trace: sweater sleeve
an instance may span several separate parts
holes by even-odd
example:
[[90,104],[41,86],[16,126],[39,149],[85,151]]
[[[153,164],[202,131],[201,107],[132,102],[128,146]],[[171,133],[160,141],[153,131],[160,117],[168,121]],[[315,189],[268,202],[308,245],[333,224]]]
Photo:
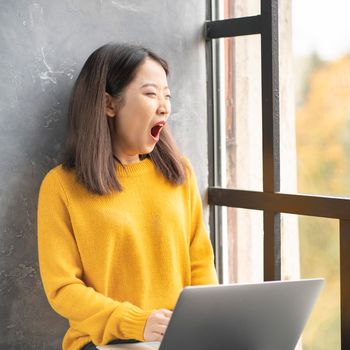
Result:
[[187,158],[187,163],[189,167],[189,179],[191,210],[191,235],[190,248],[191,270],[191,285],[218,284],[218,279],[214,264],[214,255],[213,250],[209,236],[204,225],[202,202],[197,183],[196,175],[192,166]]
[[128,302],[119,302],[99,293],[84,283],[83,278],[83,268],[70,219],[68,202],[63,188],[57,174],[52,169],[43,180],[39,190],[37,219],[38,227],[38,253],[40,273],[45,293],[52,308],[59,314],[69,320],[71,327],[78,331],[90,336],[94,344],[106,344],[114,338],[125,339],[130,338],[144,341],[143,334],[145,323],[151,311],[143,310]]

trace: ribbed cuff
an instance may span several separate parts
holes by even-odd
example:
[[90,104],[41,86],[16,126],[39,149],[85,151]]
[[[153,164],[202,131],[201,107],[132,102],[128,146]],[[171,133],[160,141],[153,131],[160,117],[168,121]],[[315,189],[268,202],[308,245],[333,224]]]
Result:
[[152,310],[143,310],[132,304],[127,302],[124,303],[125,308],[122,319],[120,321],[120,330],[124,337],[128,339],[133,339],[137,340],[144,341],[144,330],[146,322]]

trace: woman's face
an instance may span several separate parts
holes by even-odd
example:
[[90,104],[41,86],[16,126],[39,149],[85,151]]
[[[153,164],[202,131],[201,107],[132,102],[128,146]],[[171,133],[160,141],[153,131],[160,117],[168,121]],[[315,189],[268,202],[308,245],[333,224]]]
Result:
[[123,106],[118,111],[117,99],[111,98],[107,93],[107,104],[106,113],[109,119],[113,145],[113,152],[123,164],[139,162],[139,154],[150,153],[159,139],[159,135],[161,131],[161,127],[154,126],[159,122],[165,123],[169,116],[171,108],[170,99],[170,91],[167,85],[167,79],[166,74],[162,66],[157,62],[147,57],[143,64],[139,67],[133,80],[125,89],[123,95]]

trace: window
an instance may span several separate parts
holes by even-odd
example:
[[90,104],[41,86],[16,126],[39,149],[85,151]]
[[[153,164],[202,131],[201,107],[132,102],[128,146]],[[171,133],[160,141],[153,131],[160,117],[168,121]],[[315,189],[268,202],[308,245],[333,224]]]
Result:
[[[208,61],[209,103],[209,153],[211,168],[208,201],[211,206],[210,224],[216,255],[216,261],[221,282],[236,282],[299,278],[301,269],[303,277],[309,277],[299,266],[300,259],[299,242],[299,228],[302,221],[332,227],[338,235],[334,243],[339,249],[338,262],[338,272],[341,296],[339,301],[341,314],[341,349],[350,349],[350,302],[346,299],[350,292],[350,256],[347,251],[350,246],[350,203],[347,199],[297,194],[297,149],[295,135],[295,119],[294,89],[290,89],[293,72],[292,37],[285,25],[278,29],[278,23],[290,21],[291,3],[274,0],[248,1],[236,0],[212,1],[211,12],[206,27]],[[301,243],[307,241],[307,234],[301,233]],[[282,7],[279,12],[278,5]]]

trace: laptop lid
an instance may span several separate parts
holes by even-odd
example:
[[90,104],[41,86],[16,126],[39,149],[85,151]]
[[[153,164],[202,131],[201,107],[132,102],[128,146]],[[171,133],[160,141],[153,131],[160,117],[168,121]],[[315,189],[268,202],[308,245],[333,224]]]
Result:
[[222,350],[226,349],[249,350],[293,350],[296,345],[322,287],[324,283],[323,279],[308,279],[310,280],[287,281],[276,281],[251,284],[240,284],[185,287],[179,297],[159,350],[210,350],[218,348]]

